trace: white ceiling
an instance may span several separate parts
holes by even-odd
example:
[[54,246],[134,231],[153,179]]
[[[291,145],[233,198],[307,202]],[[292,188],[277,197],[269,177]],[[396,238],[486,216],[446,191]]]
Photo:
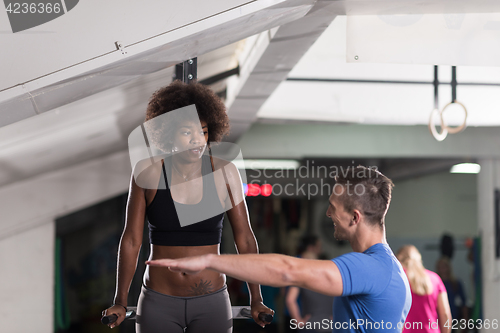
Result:
[[[255,30],[261,31],[304,15],[310,7],[301,0],[268,0],[265,4],[283,3],[280,11],[252,16],[257,23],[249,24],[248,31],[239,31],[240,23],[231,21],[224,34],[215,28],[200,32],[204,42],[203,50],[208,50],[215,45],[230,45],[199,56],[199,80],[232,68],[239,62],[242,69],[250,67],[241,62],[245,55],[256,69],[229,81],[246,76],[251,85],[243,86],[236,93],[242,99],[253,102],[228,111],[241,116],[240,123],[232,120],[241,133],[246,131],[254,119],[255,110],[264,103],[257,115],[261,121],[315,121],[405,125],[426,124],[433,104],[433,85],[310,82],[282,81],[285,76],[296,78],[308,78],[433,81],[433,66],[350,64],[345,62],[346,26],[345,16],[337,17],[297,63],[299,53],[305,51],[328,24],[326,18],[355,11],[366,12],[365,1],[330,1],[318,0],[309,14],[323,19],[314,31],[299,35],[312,25],[306,19],[292,28],[278,30],[274,41],[271,30],[265,33],[271,39],[268,48],[252,58],[258,47],[247,47],[248,54],[244,55],[245,43],[230,44],[241,34]],[[21,120],[0,128],[0,186],[50,171],[63,168],[125,150],[128,134],[143,121],[145,108],[152,92],[171,81],[172,71],[171,65],[177,58],[187,54],[185,48],[189,46],[192,54],[199,50],[200,40],[195,38],[176,44],[175,48],[163,47],[153,69],[147,70],[147,62],[130,63],[129,67],[113,63],[109,66],[117,72],[99,71],[81,78],[77,76],[70,84],[64,83],[48,88],[35,97],[41,102],[51,94],[62,103],[48,103],[54,107],[35,115],[30,99],[25,100],[31,110],[29,115],[20,116]],[[458,86],[458,99],[466,105],[469,111],[469,126],[500,126],[500,118],[495,99],[500,87],[484,87]],[[485,82],[500,83],[500,68],[458,67],[458,82]],[[395,5],[395,0],[373,0],[369,14]],[[446,104],[451,98],[450,86],[442,85],[440,89],[440,105]],[[450,110],[445,116],[451,124],[462,121],[463,112]],[[7,118],[7,113],[19,115],[23,109],[7,105],[1,113],[0,122]],[[440,81],[450,81],[450,67],[441,66]],[[422,1],[410,0],[408,9],[400,8],[402,12],[420,7]],[[448,3],[450,1],[440,0],[435,2],[427,1],[427,5]],[[267,145],[259,145],[260,151],[269,150]],[[481,1],[497,7],[498,2],[486,1]],[[275,19],[268,22],[266,14]],[[278,88],[267,98],[277,84]],[[433,7],[428,10],[440,11]],[[69,86],[71,94],[66,93]]]
[[[81,76],[72,76],[54,85],[44,86],[40,91],[7,100],[0,104],[0,187],[5,185],[51,171],[67,168],[89,160],[98,159],[127,149],[127,139],[130,132],[144,121],[147,102],[154,91],[169,84],[172,79],[173,69],[172,65],[196,55],[198,59],[198,80],[203,79],[254,60],[254,45],[243,39],[256,33],[267,35],[270,28],[282,25],[305,15],[312,7],[313,0],[269,0],[250,4],[243,8],[233,8],[220,13],[221,18],[210,27],[193,34],[189,25],[182,28],[191,34],[133,57],[114,62],[105,69],[99,67]],[[10,94],[10,90],[25,89],[23,84],[1,92],[4,97]],[[225,82],[218,82],[212,86],[218,91],[225,89]],[[56,72],[60,79],[66,72]],[[214,21],[216,17],[212,16],[206,19]],[[249,5],[254,11],[246,10]]]
[[[433,85],[429,84],[401,84],[283,81],[257,113],[261,121],[318,121],[402,125],[427,124],[433,107],[434,99]],[[337,16],[333,22],[318,39],[289,74],[289,78],[309,78],[363,80],[433,81],[433,65],[417,65],[346,63],[346,16]],[[470,67],[462,66],[457,68],[457,99],[466,106],[469,114],[467,122],[468,126],[500,126],[499,105],[497,101],[500,91],[500,86],[474,86],[460,85],[460,82],[489,83],[500,83],[500,67]],[[452,106],[445,112],[445,118],[449,124],[455,125],[463,121],[465,115],[459,106]],[[440,108],[451,101],[451,86],[442,84],[439,89]],[[444,82],[451,82],[451,66],[439,66],[439,81]]]
[[[154,91],[170,83],[173,75],[173,67],[150,74],[141,76],[124,84],[59,107],[36,116],[0,128],[0,186],[50,171],[71,166],[85,161],[110,155],[127,149],[127,139],[130,132],[144,121],[147,102]],[[227,67],[234,64],[233,56],[244,41],[227,46],[199,57],[198,72],[200,81],[212,75],[214,71],[222,72],[228,69]]]

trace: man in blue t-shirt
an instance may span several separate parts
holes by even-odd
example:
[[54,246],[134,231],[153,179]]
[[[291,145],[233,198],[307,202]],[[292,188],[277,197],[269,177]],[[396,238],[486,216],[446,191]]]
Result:
[[206,255],[175,260],[166,259],[150,261],[146,264],[169,267],[174,272],[195,274],[204,269],[215,270],[247,282],[278,287],[285,286],[297,286],[335,297],[333,309],[333,317],[335,321],[316,323],[289,323],[292,329],[308,329],[329,328],[338,332],[377,332],[382,331],[401,332],[411,304],[411,292],[405,273],[387,243],[385,233],[385,217],[390,203],[393,184],[392,181],[375,169],[359,166],[355,168],[348,168],[335,177],[336,182],[329,200],[329,206],[326,214],[333,222],[335,239],[349,241],[354,252],[340,256],[332,260],[315,260],[298,258],[276,254]]

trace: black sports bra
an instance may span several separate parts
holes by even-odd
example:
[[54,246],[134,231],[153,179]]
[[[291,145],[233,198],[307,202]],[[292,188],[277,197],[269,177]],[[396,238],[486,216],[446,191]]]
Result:
[[176,246],[199,246],[219,244],[221,240],[224,211],[220,202],[217,192],[214,179],[212,167],[209,156],[202,155],[203,193],[202,200],[196,204],[184,204],[173,201],[169,185],[165,180],[167,176],[172,174],[171,163],[171,158],[165,158],[163,165],[163,171],[160,177],[159,185],[165,184],[165,190],[160,185],[153,200],[147,208],[146,213],[148,220],[150,243],[155,245]]

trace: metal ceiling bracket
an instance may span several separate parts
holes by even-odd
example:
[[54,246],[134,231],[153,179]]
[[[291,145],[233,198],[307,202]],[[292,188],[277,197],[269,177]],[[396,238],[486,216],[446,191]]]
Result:
[[197,58],[195,57],[176,65],[175,68],[175,75],[174,79],[184,81],[182,82],[189,83],[194,80],[197,80]]
[[124,42],[118,41],[117,42],[116,40],[115,45],[117,49],[117,50],[122,51],[120,52],[124,55],[127,54],[127,51],[125,51],[125,47],[123,43]]

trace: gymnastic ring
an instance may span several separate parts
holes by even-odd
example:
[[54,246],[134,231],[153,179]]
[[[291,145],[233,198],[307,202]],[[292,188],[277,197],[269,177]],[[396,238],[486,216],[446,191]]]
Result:
[[[438,109],[433,109],[430,115],[429,122],[428,126],[430,131],[434,138],[438,141],[443,141],[446,137],[448,133],[448,131],[447,127],[444,123],[441,113]],[[441,131],[439,134],[434,124],[432,122],[433,116],[436,111],[440,116],[441,122]]]
[[[449,134],[454,134],[460,132],[464,130],[466,126],[466,122],[468,114],[467,111],[466,107],[461,103],[456,100],[453,102],[451,102],[446,105],[445,106],[440,112],[441,122],[441,126],[447,130]],[[451,105],[452,104],[457,104],[463,107],[465,115],[464,121],[460,126],[454,127],[450,127],[448,126],[444,123],[443,114],[447,107]]]

